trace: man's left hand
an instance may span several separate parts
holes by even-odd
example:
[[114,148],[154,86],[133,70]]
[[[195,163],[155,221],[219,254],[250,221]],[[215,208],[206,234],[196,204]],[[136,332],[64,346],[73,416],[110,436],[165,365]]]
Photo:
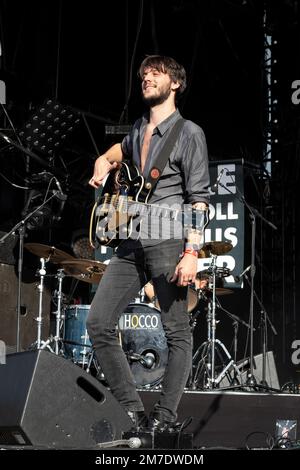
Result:
[[186,286],[195,282],[195,278],[197,273],[198,258],[191,254],[185,254],[181,260],[177,265],[173,276],[171,282],[177,281],[177,286]]

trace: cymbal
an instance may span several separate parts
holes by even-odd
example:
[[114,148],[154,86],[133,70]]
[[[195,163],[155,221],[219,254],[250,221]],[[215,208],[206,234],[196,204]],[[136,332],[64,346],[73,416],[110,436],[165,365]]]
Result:
[[67,253],[63,251],[58,249],[55,247],[37,243],[26,243],[24,246],[27,250],[36,255],[40,257],[38,258],[43,258],[47,259],[52,262],[58,264],[66,260],[74,260],[75,258]]
[[212,242],[205,243],[199,251],[198,256],[198,258],[208,258],[212,254],[219,256],[228,252],[233,248],[232,244],[229,242],[216,241],[212,241]]
[[[215,273],[216,282],[219,282],[218,279],[227,277],[231,274],[229,268],[216,266],[214,271]],[[197,272],[196,277],[196,279],[202,280],[207,279],[207,280],[212,278],[213,272],[211,268],[208,268],[208,269]]]
[[60,263],[66,273],[80,280],[90,283],[99,283],[106,268],[106,265],[103,263],[95,260],[81,259],[74,259],[76,260],[66,261]]

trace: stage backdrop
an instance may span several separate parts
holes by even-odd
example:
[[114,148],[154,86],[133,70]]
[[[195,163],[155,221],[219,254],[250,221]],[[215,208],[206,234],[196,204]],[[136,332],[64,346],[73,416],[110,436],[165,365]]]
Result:
[[[227,253],[217,257],[217,266],[230,269],[230,276],[224,278],[225,286],[236,287],[241,287],[241,282],[235,282],[234,277],[240,275],[244,268],[244,206],[242,199],[244,193],[243,176],[243,159],[236,160],[227,160],[210,162],[211,193],[210,206],[210,221],[208,226],[205,231],[204,238],[205,243],[213,241],[219,241],[230,242],[233,248]],[[211,258],[199,259],[199,271],[207,269],[211,263]]]

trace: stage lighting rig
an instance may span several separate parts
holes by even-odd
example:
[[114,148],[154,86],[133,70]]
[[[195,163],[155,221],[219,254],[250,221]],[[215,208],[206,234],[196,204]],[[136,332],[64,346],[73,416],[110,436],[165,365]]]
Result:
[[80,121],[80,114],[75,110],[68,106],[64,106],[52,99],[47,99],[40,107],[36,109],[23,127],[19,132],[19,136],[24,146],[28,147],[35,151],[39,151],[51,158],[53,157],[55,151],[61,148]]

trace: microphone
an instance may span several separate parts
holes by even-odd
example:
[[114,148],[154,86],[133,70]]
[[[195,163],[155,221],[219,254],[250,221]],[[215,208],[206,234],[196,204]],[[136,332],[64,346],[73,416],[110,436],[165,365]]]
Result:
[[216,191],[219,183],[222,177],[225,170],[225,168],[223,168],[220,172],[217,178],[215,183],[211,186],[211,191]]
[[149,352],[145,354],[145,355],[132,352],[128,352],[130,353],[127,353],[128,358],[133,362],[134,361],[138,362],[146,368],[151,368],[155,361],[155,357],[153,353]]
[[59,180],[55,177],[54,177],[56,185],[61,194],[63,194],[63,193]]
[[65,194],[64,194],[59,181],[55,176],[54,178],[55,182],[58,189],[58,192],[56,194],[57,198],[63,201],[65,201],[67,199],[67,195]]
[[243,272],[239,275],[234,276],[235,283],[236,282],[240,282],[244,275],[251,269],[251,265],[250,265],[246,268],[245,268]]
[[153,365],[155,361],[155,357],[153,353],[149,352],[144,356],[142,356],[143,358],[143,363],[141,360],[141,362],[145,367],[150,369]]
[[123,446],[127,446],[132,449],[136,449],[142,446],[142,441],[140,438],[136,437],[131,437],[128,439],[121,439],[113,441],[109,441],[96,444],[96,447],[102,449],[109,449],[113,447]]
[[133,448],[132,449],[141,447],[142,443],[141,439],[137,437],[133,437],[129,438],[128,442],[129,448]]

